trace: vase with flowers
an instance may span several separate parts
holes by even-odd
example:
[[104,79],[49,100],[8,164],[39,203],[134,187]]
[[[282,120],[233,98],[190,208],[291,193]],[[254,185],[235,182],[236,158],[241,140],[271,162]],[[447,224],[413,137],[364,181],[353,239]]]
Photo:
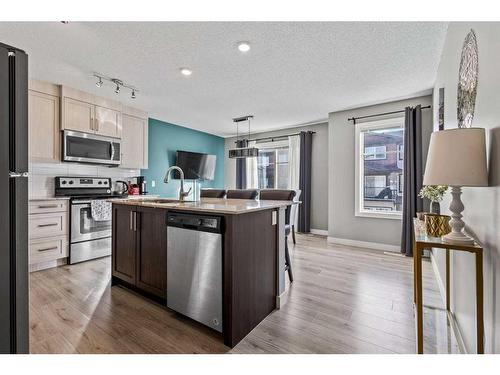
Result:
[[442,200],[446,191],[448,190],[448,185],[426,185],[420,190],[419,195],[422,198],[428,198],[431,202],[431,213],[440,214],[440,204],[439,204]]

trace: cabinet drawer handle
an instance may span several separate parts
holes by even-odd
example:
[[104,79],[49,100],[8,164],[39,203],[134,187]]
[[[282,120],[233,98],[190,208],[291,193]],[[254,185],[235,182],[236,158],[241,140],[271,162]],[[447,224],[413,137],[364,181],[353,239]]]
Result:
[[130,229],[131,231],[134,230],[133,223],[133,211],[130,211],[130,221],[129,219]]
[[44,227],[57,226],[60,224],[58,223],[51,223],[47,224],[41,224],[37,226],[39,227]]
[[134,212],[134,232],[138,231],[137,230],[137,214],[138,213]]
[[38,208],[42,209],[57,208],[60,206],[58,205],[39,205]]
[[57,246],[53,247],[40,249],[36,250],[39,252],[43,252],[52,250],[56,250],[59,248]]

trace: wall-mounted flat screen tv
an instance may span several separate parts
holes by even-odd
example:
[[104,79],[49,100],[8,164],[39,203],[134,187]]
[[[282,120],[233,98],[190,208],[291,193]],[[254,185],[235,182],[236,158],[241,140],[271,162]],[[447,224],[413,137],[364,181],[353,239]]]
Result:
[[[180,167],[183,170],[185,179],[215,180],[216,155],[212,155],[178,150],[176,156],[176,165]],[[180,179],[180,174],[176,171],[174,178]]]

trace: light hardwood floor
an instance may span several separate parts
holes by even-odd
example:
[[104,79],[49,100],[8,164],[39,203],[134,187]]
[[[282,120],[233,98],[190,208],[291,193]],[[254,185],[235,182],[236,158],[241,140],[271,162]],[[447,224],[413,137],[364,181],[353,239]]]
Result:
[[[381,252],[327,244],[325,238],[311,235],[297,235],[297,245],[292,245],[295,282],[290,286],[288,301],[284,307],[269,316],[232,350],[224,346],[220,335],[204,327],[120,287],[110,287],[110,258],[103,259],[32,273],[30,293],[30,344],[32,353],[315,353],[415,353],[415,332],[412,303],[412,259],[386,254]],[[424,262],[424,303],[433,307],[425,307],[425,353],[459,352],[448,325],[430,263]]]

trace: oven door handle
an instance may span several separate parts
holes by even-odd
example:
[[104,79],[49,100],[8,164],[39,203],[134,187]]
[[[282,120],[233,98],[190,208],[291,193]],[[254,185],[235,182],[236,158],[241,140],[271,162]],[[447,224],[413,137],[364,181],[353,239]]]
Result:
[[85,201],[80,201],[72,202],[71,205],[74,206],[83,205],[87,205],[91,204],[91,200],[87,200]]

